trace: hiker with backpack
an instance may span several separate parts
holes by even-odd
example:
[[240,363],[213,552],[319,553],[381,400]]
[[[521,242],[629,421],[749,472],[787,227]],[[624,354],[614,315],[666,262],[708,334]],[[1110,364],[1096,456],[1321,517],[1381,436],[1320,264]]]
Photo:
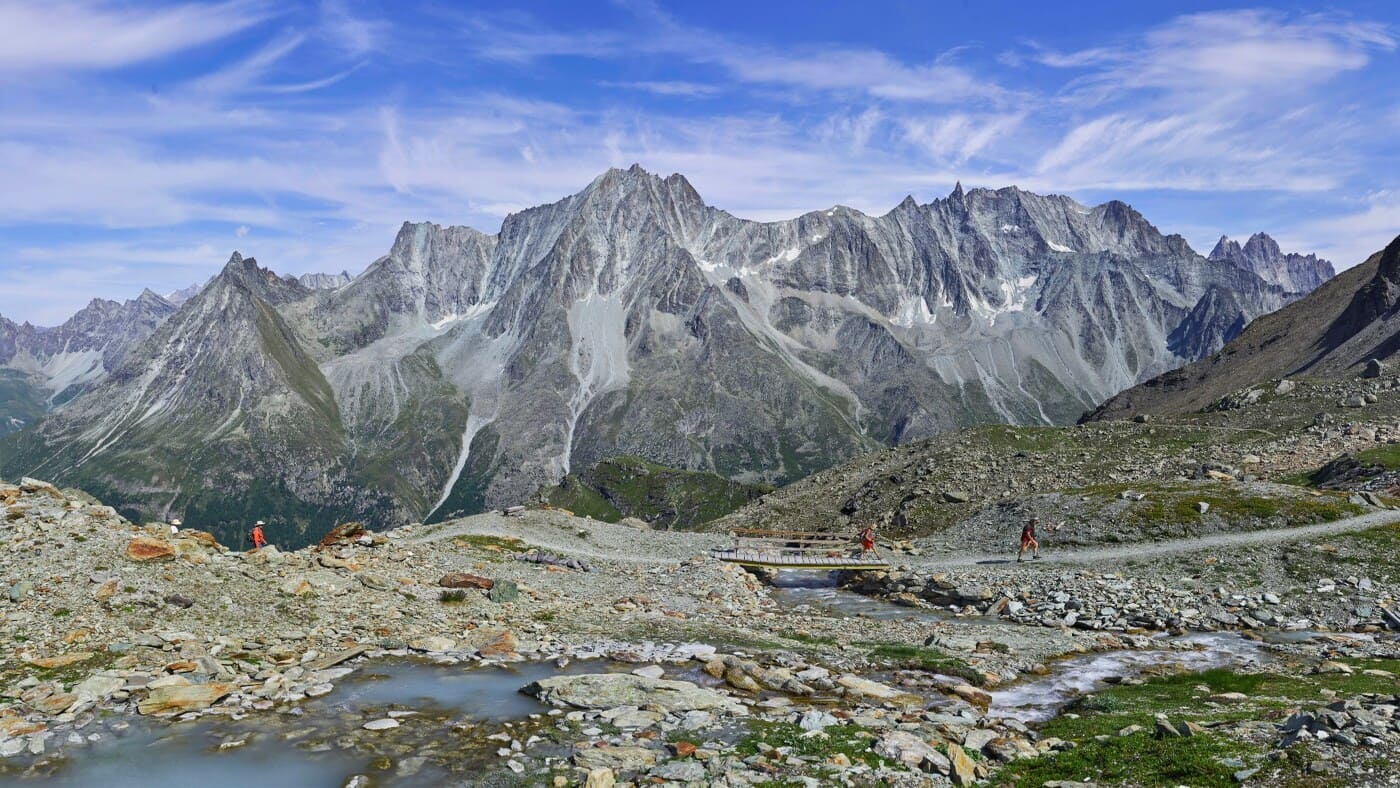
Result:
[[1023,555],[1029,547],[1033,550],[1033,559],[1039,560],[1039,545],[1036,536],[1036,529],[1039,523],[1039,519],[1033,516],[1021,532],[1019,548],[1016,560],[1018,563],[1023,561]]
[[265,525],[264,521],[258,520],[253,527],[249,535],[249,538],[253,545],[252,552],[257,552],[267,544],[263,531]]

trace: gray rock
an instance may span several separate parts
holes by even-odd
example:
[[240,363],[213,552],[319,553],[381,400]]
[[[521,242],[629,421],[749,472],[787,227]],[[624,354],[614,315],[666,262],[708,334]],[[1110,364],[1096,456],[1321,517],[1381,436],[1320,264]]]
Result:
[[963,746],[975,752],[981,752],[987,744],[1000,736],[996,731],[985,729],[975,729],[968,732],[962,742]]
[[575,765],[587,770],[609,769],[615,772],[628,772],[644,770],[658,761],[658,751],[638,746],[608,745],[575,750],[573,757]]
[[553,676],[527,685],[520,690],[552,705],[586,709],[610,709],[624,706],[643,707],[672,712],[737,707],[736,701],[720,692],[704,688],[689,682],[648,678],[627,674],[583,674],[568,676]]
[[903,764],[908,768],[920,769],[926,761],[932,763],[932,759],[940,754],[923,739],[907,731],[896,730],[883,733],[873,748],[876,755]]
[[507,580],[497,580],[488,593],[488,597],[492,602],[503,603],[516,601],[519,597],[519,591],[518,587],[514,582]]
[[829,713],[815,709],[811,709],[802,714],[798,721],[799,727],[806,731],[810,731],[821,730],[832,725],[836,725],[840,722]]
[[705,767],[700,763],[689,759],[669,761],[651,770],[650,775],[666,780],[688,784],[704,782],[706,778]]
[[28,581],[21,581],[11,586],[8,592],[8,597],[11,603],[18,603],[27,597],[32,591],[34,586],[32,582]]

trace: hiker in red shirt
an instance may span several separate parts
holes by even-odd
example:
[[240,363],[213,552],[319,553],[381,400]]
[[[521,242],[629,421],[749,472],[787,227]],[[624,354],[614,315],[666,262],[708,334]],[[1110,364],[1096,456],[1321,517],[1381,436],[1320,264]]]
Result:
[[1023,528],[1020,538],[1020,544],[1017,557],[1017,562],[1022,562],[1024,553],[1028,547],[1033,549],[1033,559],[1039,559],[1039,546],[1036,537],[1036,528],[1039,523],[1038,518],[1032,517],[1028,524]]
[[265,523],[260,520],[255,523],[250,535],[253,545],[253,552],[256,552],[267,544],[263,531]]
[[873,524],[865,528],[860,534],[860,541],[862,552],[872,552],[875,548],[875,530]]

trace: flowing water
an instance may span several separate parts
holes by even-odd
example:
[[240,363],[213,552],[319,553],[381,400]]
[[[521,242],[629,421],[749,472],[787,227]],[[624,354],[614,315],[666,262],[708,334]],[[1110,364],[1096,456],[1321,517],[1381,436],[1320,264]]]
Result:
[[1263,648],[1255,642],[1232,633],[1200,633],[1163,640],[1195,646],[1193,650],[1162,649],[1113,651],[1070,658],[1054,665],[1049,676],[1020,683],[992,693],[991,716],[1019,719],[1025,723],[1048,720],[1074,699],[1108,685],[1111,679],[1133,678],[1164,667],[1190,672],[1198,672],[1215,668],[1260,664],[1267,658]]
[[[1201,633],[1163,640],[1163,649],[1113,651],[1071,658],[1055,664],[1050,675],[993,692],[991,715],[1030,722],[1047,720],[1080,695],[1101,689],[1115,679],[1132,678],[1164,666],[1194,673],[1214,668],[1258,664],[1268,657],[1260,644],[1233,633]],[[840,616],[857,616],[886,620],[947,620],[953,617],[944,611],[904,607],[837,587],[839,573],[785,570],[774,575],[772,595],[783,607]],[[1297,642],[1313,636],[1314,632],[1285,633],[1281,641]],[[1187,649],[1169,648],[1169,641],[1192,648]]]
[[927,621],[942,620],[952,617],[947,612],[932,609],[906,607],[837,587],[840,573],[811,570],[780,570],[773,577],[771,595],[782,607],[801,612],[805,610],[828,615],[853,616],[886,620],[920,620]]
[[[384,717],[395,709],[415,712],[400,719],[406,729],[422,732],[408,735],[408,743],[430,741],[445,753],[459,746],[458,768],[475,760],[498,771],[502,761],[493,754],[498,744],[483,737],[502,723],[549,710],[518,689],[545,676],[623,669],[609,662],[578,661],[561,668],[550,662],[529,662],[497,667],[464,667],[405,660],[365,666],[340,682],[329,696],[299,704],[294,714],[255,713],[241,720],[210,715],[193,722],[169,724],[144,718],[127,718],[129,725],[116,731],[99,721],[81,732],[85,735],[99,731],[101,739],[76,748],[65,744],[63,760],[53,769],[16,782],[37,786],[102,786],[106,788],[217,788],[339,786],[353,774],[374,774],[380,784],[409,785],[473,784],[477,781],[413,759],[416,747],[394,755],[390,772],[379,771],[380,742],[390,742],[405,731],[372,734],[359,730],[363,722]],[[454,724],[485,723],[481,728],[471,727],[453,731]],[[16,776],[0,772],[0,783]],[[352,745],[352,737],[368,744]]]

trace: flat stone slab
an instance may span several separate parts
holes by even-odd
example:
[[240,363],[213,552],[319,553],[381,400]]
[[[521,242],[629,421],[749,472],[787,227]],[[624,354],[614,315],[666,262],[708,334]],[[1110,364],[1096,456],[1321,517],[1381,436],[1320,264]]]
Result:
[[684,681],[657,679],[629,674],[583,674],[551,677],[524,686],[521,691],[551,705],[587,709],[611,709],[623,706],[656,709],[668,712],[737,707],[737,702],[725,694]]
[[213,682],[206,684],[169,685],[152,689],[146,698],[139,703],[138,709],[141,714],[149,715],[171,713],[182,713],[206,708],[237,689],[237,685],[230,683]]

